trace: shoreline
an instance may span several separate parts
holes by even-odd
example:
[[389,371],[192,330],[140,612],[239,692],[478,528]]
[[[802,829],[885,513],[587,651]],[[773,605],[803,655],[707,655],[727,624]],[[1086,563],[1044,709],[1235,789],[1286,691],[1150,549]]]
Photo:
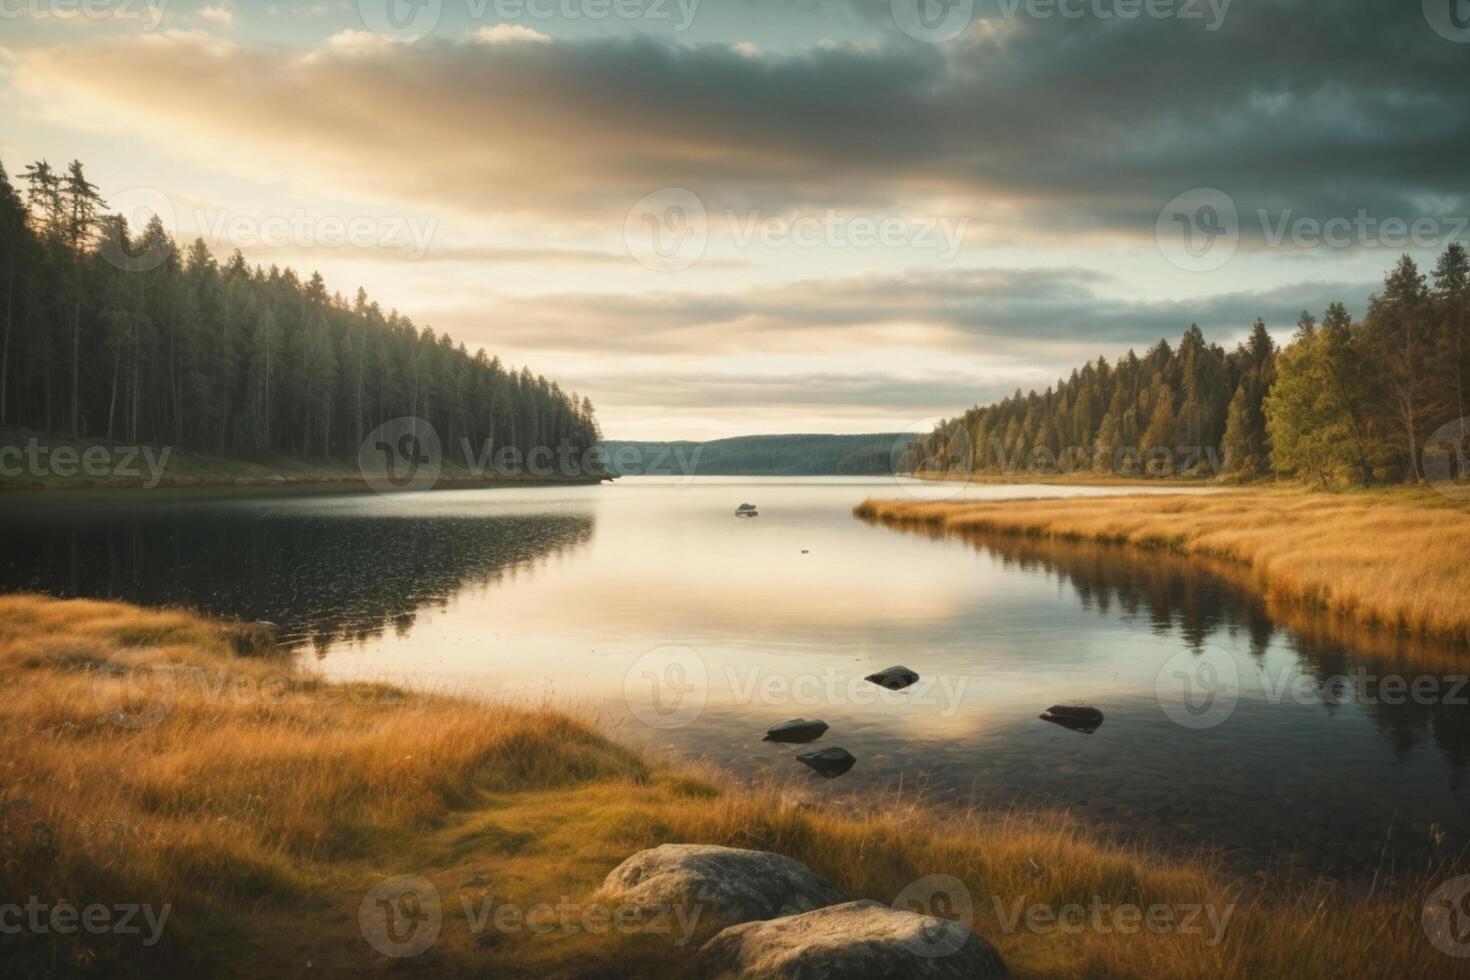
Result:
[[1267,601],[1323,611],[1367,629],[1399,632],[1470,646],[1470,609],[1462,601],[1470,591],[1470,572],[1462,558],[1470,552],[1470,507],[1427,490],[1407,489],[1367,491],[1341,495],[1294,488],[1270,489],[1230,489],[1207,495],[1135,494],[1076,498],[922,502],[869,498],[852,509],[857,518],[894,527],[923,527],[945,533],[1002,535],[1069,542],[1088,541],[1228,563],[1244,569]]
[[[802,806],[774,791],[739,789],[717,773],[658,764],[553,710],[479,703],[370,683],[331,683],[271,654],[269,640],[250,629],[177,610],[149,610],[120,603],[0,595],[0,667],[20,694],[0,704],[0,744],[10,761],[0,786],[0,821],[14,846],[0,878],[8,894],[61,896],[78,905],[168,901],[172,912],[155,947],[124,936],[22,935],[15,964],[74,963],[95,969],[217,972],[241,955],[274,972],[356,977],[391,965],[359,933],[359,907],[383,881],[409,874],[431,883],[443,900],[443,930],[415,965],[445,977],[481,975],[489,965],[512,976],[687,976],[703,930],[686,946],[651,931],[577,932],[475,927],[459,911],[489,901],[523,910],[541,905],[596,906],[605,874],[634,852],[669,841],[772,850],[801,861],[851,895],[888,904],[929,875],[952,875],[967,889],[973,929],[997,946],[1015,977],[1420,976],[1442,972],[1448,963],[1419,929],[1422,895],[1464,868],[1462,860],[1408,872],[1388,867],[1371,887],[1316,878],[1267,881],[1232,877],[1206,852],[1192,860],[1096,840],[1072,818],[1038,813],[933,813],[910,804],[898,809]],[[1218,934],[1055,929],[1056,911],[1070,906],[1213,910],[1230,924]],[[1037,929],[1012,913],[1035,907],[1052,916],[1052,929]],[[186,682],[193,670],[211,683]]]

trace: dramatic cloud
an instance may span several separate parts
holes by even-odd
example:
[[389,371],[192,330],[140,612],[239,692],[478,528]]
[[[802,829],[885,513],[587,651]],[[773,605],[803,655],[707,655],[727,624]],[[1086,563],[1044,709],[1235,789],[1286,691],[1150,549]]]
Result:
[[[1034,360],[1056,357],[1059,369],[1099,353],[1177,339],[1192,322],[1218,341],[1245,334],[1259,316],[1285,339],[1303,308],[1319,314],[1330,302],[1341,301],[1360,314],[1373,287],[1368,284],[1303,282],[1262,291],[1243,290],[1187,300],[1159,301],[1115,298],[1103,290],[1123,286],[1116,279],[1084,269],[959,269],[946,272],[839,278],[754,287],[738,291],[541,294],[510,299],[487,293],[484,319],[495,323],[495,335],[503,342],[550,351],[572,352],[594,347],[631,353],[737,353],[757,343],[764,352],[791,353],[828,348],[862,350],[920,345],[970,353],[1026,353]],[[475,323],[475,316],[449,314],[456,329]]]
[[711,207],[946,207],[987,224],[1012,223],[1017,234],[1064,236],[1151,232],[1161,204],[1189,187],[1218,186],[1236,198],[1250,226],[1255,208],[1325,217],[1367,210],[1381,217],[1455,214],[1465,211],[1464,162],[1470,150],[1470,87],[1448,83],[1464,74],[1470,51],[1430,31],[1417,4],[1277,2],[1236,8],[1217,30],[1180,20],[1016,17],[982,21],[952,44],[824,45],[793,54],[720,44],[682,45],[632,36],[565,42],[519,26],[481,27],[471,38],[399,44],[348,31],[312,51],[236,46],[196,35],[121,39],[21,52],[18,78],[31,94],[74,116],[148,124],[216,161],[284,161],[379,194],[479,212],[614,217],[651,189],[673,186],[695,189]]

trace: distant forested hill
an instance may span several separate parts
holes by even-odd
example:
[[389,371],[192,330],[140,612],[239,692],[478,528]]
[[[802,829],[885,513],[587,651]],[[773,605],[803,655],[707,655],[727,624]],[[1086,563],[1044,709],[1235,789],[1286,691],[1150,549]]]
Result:
[[611,471],[619,475],[876,475],[892,473],[896,452],[913,437],[906,434],[835,435],[811,434],[737,437],[707,442],[651,442],[605,441],[600,445],[606,453]]
[[1113,363],[1099,357],[1042,392],[1016,393],[998,403],[973,408],[914,442],[896,466],[900,471],[958,475],[970,473],[1092,473],[1137,476],[1230,476],[1247,479],[1278,473],[1329,485],[1434,481],[1444,474],[1470,483],[1470,254],[1458,242],[1447,247],[1428,276],[1406,254],[1389,270],[1362,319],[1355,321],[1342,303],[1331,303],[1320,318],[1304,310],[1289,346],[1279,349],[1260,319],[1234,351],[1207,342],[1197,326],[1190,326],[1176,347],[1161,340],[1141,356],[1131,351]]

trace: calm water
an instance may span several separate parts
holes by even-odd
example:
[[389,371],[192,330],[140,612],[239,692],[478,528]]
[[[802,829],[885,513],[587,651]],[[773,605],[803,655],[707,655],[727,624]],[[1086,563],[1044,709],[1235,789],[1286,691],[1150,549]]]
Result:
[[[849,513],[863,497],[948,492],[904,480],[629,479],[598,487],[447,491],[413,497],[160,492],[5,499],[0,587],[191,605],[212,612],[277,622],[308,658],[333,676],[385,678],[519,702],[551,699],[593,716],[625,739],[712,761],[743,778],[780,780],[815,798],[896,793],[963,805],[1063,807],[1104,832],[1180,846],[1217,845],[1244,869],[1286,859],[1349,875],[1389,858],[1401,864],[1460,851],[1470,839],[1470,711],[1464,654],[1391,638],[1355,636],[1308,618],[1282,623],[1252,594],[1194,565],[1097,547],[938,537],[868,525]],[[826,782],[793,760],[805,747],[762,743],[767,726],[796,716],[824,719],[832,729],[810,748],[845,746],[859,761],[848,774]],[[1085,702],[1103,709],[1107,720],[1089,736],[1038,719],[1056,702]],[[904,693],[884,692],[861,678],[901,662],[925,679]],[[970,488],[969,496],[1062,495],[1105,491],[1055,487]],[[735,519],[732,510],[746,500],[760,505],[758,519]],[[1391,686],[1420,677],[1417,698]]]

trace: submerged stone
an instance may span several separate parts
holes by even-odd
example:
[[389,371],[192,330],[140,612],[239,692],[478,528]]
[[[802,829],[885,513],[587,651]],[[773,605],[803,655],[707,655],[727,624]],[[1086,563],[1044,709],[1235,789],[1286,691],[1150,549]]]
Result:
[[917,673],[906,667],[897,665],[869,675],[865,679],[870,682],[880,685],[890,690],[901,690],[914,684],[920,679]]
[[843,748],[835,747],[797,755],[798,760],[826,778],[834,778],[848,772],[856,762],[856,758]]
[[785,743],[807,743],[821,737],[830,727],[823,721],[801,719],[798,718],[781,723],[769,729],[762,741]]
[[1046,710],[1040,717],[1041,719],[1084,734],[1092,734],[1103,724],[1104,716],[1100,710],[1090,706],[1068,705],[1054,705]]

